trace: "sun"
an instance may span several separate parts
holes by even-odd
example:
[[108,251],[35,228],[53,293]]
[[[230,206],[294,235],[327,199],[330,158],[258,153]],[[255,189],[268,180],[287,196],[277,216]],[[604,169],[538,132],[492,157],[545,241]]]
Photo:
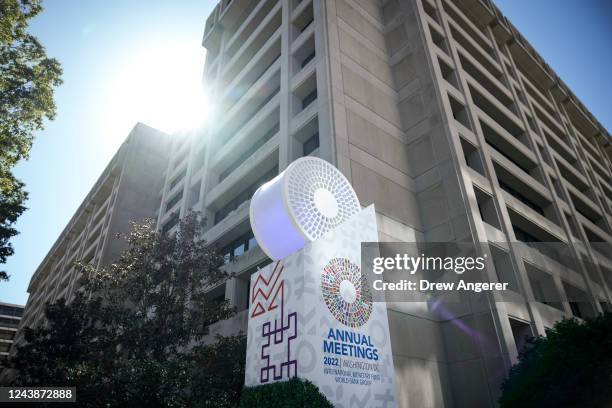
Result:
[[108,86],[110,105],[108,111],[109,120],[114,121],[119,127],[132,126],[137,122],[141,122],[168,133],[188,130],[200,127],[205,123],[208,113],[208,101],[202,75],[204,64],[205,50],[197,44],[183,41],[152,42],[154,43],[142,47],[123,61],[119,61],[114,67],[115,72],[111,75]]

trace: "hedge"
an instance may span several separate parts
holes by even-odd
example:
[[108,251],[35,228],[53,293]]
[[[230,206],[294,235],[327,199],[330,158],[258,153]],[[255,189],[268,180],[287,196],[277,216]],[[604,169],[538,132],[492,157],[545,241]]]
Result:
[[293,408],[297,407],[312,408],[333,408],[333,406],[325,396],[319,392],[318,388],[308,380],[303,380],[295,377],[288,381],[279,382],[253,387],[245,387],[242,392],[240,406],[240,408]]

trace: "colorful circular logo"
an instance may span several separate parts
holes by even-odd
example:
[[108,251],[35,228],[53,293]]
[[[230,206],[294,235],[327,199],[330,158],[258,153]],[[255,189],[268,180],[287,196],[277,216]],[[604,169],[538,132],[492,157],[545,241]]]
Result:
[[370,317],[372,312],[372,296],[365,282],[362,278],[360,268],[349,260],[344,258],[333,258],[324,268],[321,283],[323,298],[329,310],[338,321],[347,326],[354,328],[364,325]]

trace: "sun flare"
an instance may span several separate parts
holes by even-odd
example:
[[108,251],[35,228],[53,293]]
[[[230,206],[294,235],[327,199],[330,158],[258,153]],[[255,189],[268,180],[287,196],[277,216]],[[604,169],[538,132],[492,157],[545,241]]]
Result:
[[203,48],[178,42],[157,43],[143,48],[115,67],[116,72],[112,76],[108,87],[111,103],[109,109],[110,119],[123,126],[130,126],[139,121],[169,133],[197,128],[206,121],[208,109],[208,102],[202,79],[205,52]]

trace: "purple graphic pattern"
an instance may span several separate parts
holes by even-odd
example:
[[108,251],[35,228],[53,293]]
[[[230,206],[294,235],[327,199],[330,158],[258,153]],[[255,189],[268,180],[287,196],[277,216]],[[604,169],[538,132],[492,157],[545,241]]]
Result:
[[[262,325],[262,336],[265,340],[261,350],[261,357],[264,362],[264,366],[260,369],[260,383],[266,383],[270,381],[270,372],[272,372],[272,379],[276,381],[283,378],[283,374],[286,370],[286,378],[288,379],[297,375],[297,360],[291,358],[291,343],[297,336],[297,312],[290,313],[285,322],[283,310],[281,306],[281,319],[274,319],[274,329],[271,330],[272,322],[267,322]],[[270,353],[268,349],[272,343],[276,344],[281,344],[286,341],[286,358],[279,364],[271,364],[271,360]]]

